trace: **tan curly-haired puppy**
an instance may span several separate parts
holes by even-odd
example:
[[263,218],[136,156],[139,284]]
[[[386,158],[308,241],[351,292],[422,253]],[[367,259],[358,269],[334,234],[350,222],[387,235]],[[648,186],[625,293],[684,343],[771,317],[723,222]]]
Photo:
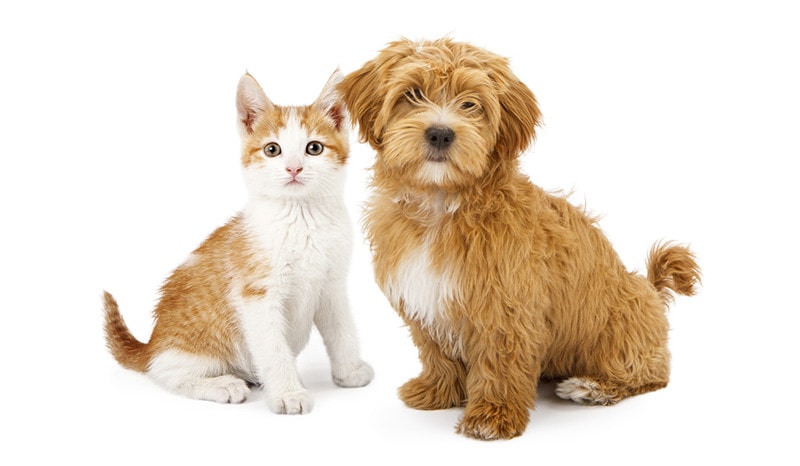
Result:
[[506,59],[472,45],[443,39],[418,42],[402,40],[389,44],[377,57],[346,77],[339,87],[362,136],[377,152],[371,185],[373,192],[365,211],[365,226],[372,250],[377,283],[407,324],[422,363],[422,373],[399,388],[399,395],[409,407],[423,409],[466,407],[457,432],[482,439],[512,438],[525,431],[541,379],[558,379],[558,396],[587,404],[613,404],[626,397],[667,386],[669,374],[666,309],[673,292],[691,296],[699,279],[699,269],[689,249],[669,243],[655,245],[649,255],[647,278],[627,271],[594,220],[582,210],[532,184],[519,170],[518,157],[531,143],[540,115],[534,95],[510,70]]

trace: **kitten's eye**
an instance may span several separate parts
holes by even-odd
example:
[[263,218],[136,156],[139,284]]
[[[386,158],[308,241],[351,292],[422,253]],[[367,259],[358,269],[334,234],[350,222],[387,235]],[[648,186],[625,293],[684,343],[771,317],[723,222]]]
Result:
[[466,110],[469,109],[474,108],[476,105],[476,103],[471,101],[466,101],[461,104],[461,108]]
[[311,141],[306,147],[306,152],[308,155],[315,156],[319,155],[323,152],[324,148],[323,144],[317,141]]
[[403,96],[411,103],[418,103],[424,100],[424,96],[419,88],[415,88],[408,91]]
[[281,146],[276,143],[270,143],[266,145],[265,145],[263,149],[264,154],[268,157],[275,157],[281,154]]

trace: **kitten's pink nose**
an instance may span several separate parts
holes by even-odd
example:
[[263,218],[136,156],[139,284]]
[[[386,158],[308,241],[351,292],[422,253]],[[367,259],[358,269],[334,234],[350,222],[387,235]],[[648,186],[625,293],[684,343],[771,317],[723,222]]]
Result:
[[288,167],[287,166],[286,171],[292,175],[292,177],[296,177],[303,169],[303,167]]

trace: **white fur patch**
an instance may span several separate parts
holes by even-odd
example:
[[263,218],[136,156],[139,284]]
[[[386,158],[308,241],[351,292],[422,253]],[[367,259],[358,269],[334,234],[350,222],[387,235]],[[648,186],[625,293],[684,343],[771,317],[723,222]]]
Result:
[[405,312],[408,317],[418,320],[424,327],[431,327],[445,318],[444,309],[454,296],[455,287],[450,278],[433,270],[427,245],[409,254],[398,266],[387,282],[384,287],[385,293],[394,306],[398,307],[401,301],[405,304]]
[[448,163],[436,162],[429,162],[424,163],[420,168],[417,174],[418,177],[421,181],[438,185],[442,184],[448,177],[450,167]]
[[152,359],[147,374],[158,384],[174,392],[190,398],[213,401],[224,403],[240,403],[245,401],[250,391],[245,381],[227,373],[231,370],[221,361],[176,350],[168,350],[159,354]]
[[259,285],[269,290],[265,296],[258,298],[247,298],[233,294],[230,298],[237,309],[255,370],[266,391],[267,404],[274,412],[282,414],[306,414],[313,409],[313,400],[301,381],[296,368],[296,357],[308,341],[313,323],[317,325],[329,354],[333,379],[338,384],[346,386],[364,386],[372,380],[372,369],[360,359],[346,294],[346,283],[351,237],[347,213],[340,196],[312,200],[298,199],[265,199],[251,200],[244,213],[246,227],[255,246],[264,256],[264,261],[270,265],[270,274]]

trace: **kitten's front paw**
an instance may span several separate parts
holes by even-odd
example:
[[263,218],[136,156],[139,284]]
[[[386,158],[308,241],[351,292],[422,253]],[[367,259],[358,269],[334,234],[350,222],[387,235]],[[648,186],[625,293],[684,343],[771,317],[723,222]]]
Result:
[[296,392],[287,392],[275,397],[271,397],[267,400],[271,410],[278,414],[306,414],[310,413],[313,407],[313,401],[308,391],[304,389]]
[[349,388],[362,387],[370,383],[374,376],[374,372],[371,366],[365,362],[360,361],[357,365],[345,373],[341,374],[333,373],[333,380],[336,385]]

